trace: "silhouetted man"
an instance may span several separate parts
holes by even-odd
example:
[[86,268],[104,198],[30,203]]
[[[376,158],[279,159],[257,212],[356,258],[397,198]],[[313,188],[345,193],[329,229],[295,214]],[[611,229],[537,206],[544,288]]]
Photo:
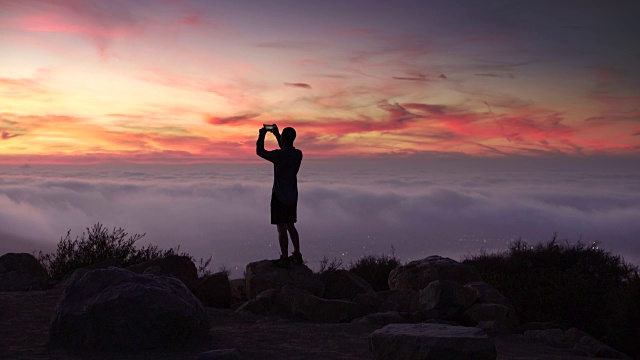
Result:
[[[279,244],[281,252],[280,259],[275,261],[276,265],[287,268],[291,265],[288,255],[288,235],[290,236],[294,249],[291,258],[291,262],[302,264],[303,260],[300,249],[298,232],[294,225],[297,220],[297,201],[298,197],[297,176],[303,156],[302,152],[294,147],[293,143],[296,137],[295,129],[287,126],[280,135],[277,125],[266,125],[259,130],[259,135],[256,145],[256,154],[274,164],[274,179],[271,200],[271,224],[277,225]],[[280,150],[268,151],[264,149],[264,142],[265,136],[270,130],[277,139]]]

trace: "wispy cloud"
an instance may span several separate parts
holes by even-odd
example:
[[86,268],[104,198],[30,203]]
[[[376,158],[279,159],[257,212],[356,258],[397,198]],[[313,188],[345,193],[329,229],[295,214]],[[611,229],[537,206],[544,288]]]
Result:
[[211,117],[206,121],[210,124],[215,125],[225,125],[244,124],[248,121],[252,121],[261,114],[243,114],[239,115],[225,117]]
[[511,78],[511,79],[515,78],[515,75],[511,73],[504,74],[492,73],[476,73],[474,74],[475,76],[486,77],[506,78]]
[[428,81],[427,76],[425,75],[421,75],[417,76],[397,76],[391,77],[396,80],[415,81],[421,81],[425,82]]
[[293,87],[297,88],[308,89],[312,89],[311,85],[310,85],[306,83],[284,83],[285,86]]

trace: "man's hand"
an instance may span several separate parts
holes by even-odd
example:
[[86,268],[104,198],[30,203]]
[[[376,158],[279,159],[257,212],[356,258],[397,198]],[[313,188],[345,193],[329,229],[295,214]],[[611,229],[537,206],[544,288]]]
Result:
[[279,135],[280,134],[278,128],[276,124],[273,124],[273,132],[275,135]]
[[266,135],[267,131],[264,127],[263,127],[259,129],[259,135],[263,137]]

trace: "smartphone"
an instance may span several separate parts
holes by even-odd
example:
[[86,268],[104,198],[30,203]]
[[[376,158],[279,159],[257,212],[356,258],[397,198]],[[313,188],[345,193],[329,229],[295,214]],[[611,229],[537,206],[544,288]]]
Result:
[[273,131],[274,129],[275,124],[263,124],[265,129],[265,130],[269,131]]

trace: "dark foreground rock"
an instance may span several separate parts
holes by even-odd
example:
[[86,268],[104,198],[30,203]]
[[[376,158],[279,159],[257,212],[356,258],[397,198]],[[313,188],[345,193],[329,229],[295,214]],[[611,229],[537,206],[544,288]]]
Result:
[[33,255],[26,253],[8,253],[0,256],[0,291],[18,291],[45,290],[48,286],[49,278],[45,269]]
[[473,266],[462,264],[454,260],[435,255],[421,260],[413,261],[401,266],[390,272],[388,280],[390,289],[394,290],[411,289],[418,291],[426,287],[432,282],[436,280],[449,280],[454,281],[462,285],[476,281],[481,281],[480,274]]
[[300,316],[307,320],[318,322],[334,323],[347,321],[352,318],[351,312],[356,303],[342,300],[324,299],[316,296],[305,290],[292,285],[287,284],[277,291],[274,301],[286,311],[291,314]]
[[140,275],[124,269],[111,267],[88,272],[65,288],[55,308],[49,331],[51,343],[70,347],[91,350],[137,350],[174,347],[183,345],[206,337],[210,328],[206,313],[200,302],[179,279],[166,276]]
[[[333,324],[315,323],[304,321],[271,317],[259,317],[253,321],[248,321],[230,309],[205,308],[212,326],[208,337],[200,343],[172,350],[152,350],[133,355],[112,354],[104,352],[86,354],[59,347],[50,346],[48,330],[51,316],[62,290],[56,289],[45,291],[19,292],[0,292],[0,359],[19,359],[42,360],[56,359],[79,360],[93,359],[98,360],[171,360],[196,359],[200,354],[216,349],[240,349],[242,360],[276,360],[289,359],[312,360],[372,360],[373,356],[369,349],[369,335],[382,326],[345,323]],[[589,360],[593,358],[572,348],[556,348],[539,341],[528,340],[521,335],[507,335],[494,338],[499,360],[550,360]]]
[[205,306],[222,308],[226,308],[230,307],[232,299],[232,295],[230,283],[227,274],[223,272],[205,276],[202,278],[197,280],[191,288],[194,294]]
[[376,331],[370,337],[370,347],[375,359],[380,360],[402,359],[411,360],[440,360],[444,359],[451,360],[466,360],[470,359],[481,360],[494,360],[497,356],[495,344],[482,330],[475,328],[437,324],[390,324]]

